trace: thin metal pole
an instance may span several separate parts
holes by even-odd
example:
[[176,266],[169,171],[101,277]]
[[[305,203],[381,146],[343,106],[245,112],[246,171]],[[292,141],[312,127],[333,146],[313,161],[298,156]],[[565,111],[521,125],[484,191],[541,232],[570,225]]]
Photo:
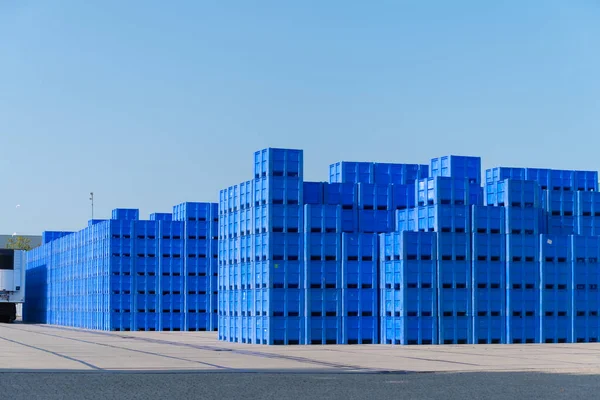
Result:
[[93,220],[94,218],[94,193],[92,192],[90,192],[91,207],[92,211],[92,215],[91,219]]

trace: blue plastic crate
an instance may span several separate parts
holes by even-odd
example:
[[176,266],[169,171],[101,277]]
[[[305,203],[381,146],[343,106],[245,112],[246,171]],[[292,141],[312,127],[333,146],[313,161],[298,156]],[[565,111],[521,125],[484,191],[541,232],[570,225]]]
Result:
[[[385,285],[380,294],[380,315],[385,316],[408,317],[427,317],[436,316],[438,308],[437,303],[437,292],[435,276],[435,271],[432,267],[433,262],[422,262],[427,265],[419,265],[419,261],[397,261],[385,263],[392,266],[397,265],[405,270],[400,272],[399,275],[404,276],[405,280],[396,284]],[[416,264],[419,268],[420,275],[412,271]]]
[[414,183],[404,185],[400,184],[392,184],[392,210],[404,210],[408,208],[412,208],[416,206],[416,188]]
[[165,331],[181,331],[185,330],[185,314],[181,312],[171,312],[167,313],[163,312],[160,316],[160,321],[161,323],[160,330]]
[[235,204],[238,209],[242,210],[250,208],[252,206],[253,202],[254,186],[253,188],[254,180],[248,180],[250,181],[245,181],[237,185],[239,194],[237,203]]
[[[504,317],[506,305],[506,287],[502,284],[504,280],[503,277],[495,276],[490,277],[488,276],[481,277],[481,271],[474,271],[473,286],[472,315],[479,317]],[[481,279],[474,278],[478,274]]]
[[506,318],[503,316],[497,316],[487,315],[485,316],[477,316],[473,317],[473,338],[472,343],[477,344],[502,344],[506,343]]
[[265,204],[303,205],[303,184],[301,178],[296,177],[268,176],[255,179],[254,184],[254,205],[257,206]]
[[497,167],[486,170],[486,184],[490,184],[495,182],[502,181],[508,179],[521,180],[525,180],[525,168],[501,167]]
[[540,252],[539,236],[531,235],[509,234],[507,237],[506,249],[507,247],[507,262],[539,262]]
[[342,309],[342,316],[347,317],[370,317],[377,316],[379,311],[378,296],[379,294],[377,288],[372,288],[368,289],[364,288],[358,288],[356,289],[342,289],[341,295]]
[[380,267],[380,287],[388,289],[404,290],[431,289],[436,290],[437,284],[437,260],[382,260]]
[[152,221],[172,221],[173,217],[172,213],[152,213],[151,215],[150,213],[149,219]]
[[294,345],[306,343],[306,319],[298,317],[254,317],[250,322],[255,328],[255,344],[276,345]]
[[339,260],[327,261],[323,260],[313,261],[305,260],[306,276],[305,288],[340,289],[342,286],[342,275],[341,268],[342,262]]
[[507,234],[523,234],[532,236],[536,236],[543,232],[543,227],[545,226],[544,219],[544,213],[541,209],[535,208],[526,208],[506,207],[506,226],[505,230]]
[[[166,295],[164,291],[160,297],[160,306],[157,308],[163,312],[170,312],[174,311],[179,312],[184,309],[184,296],[181,291],[170,292]],[[178,294],[172,294],[174,293],[180,293]]]
[[573,343],[573,319],[571,315],[566,315],[558,316],[555,314],[551,316],[542,315],[541,320],[541,343]]
[[392,186],[387,184],[358,183],[358,207],[362,210],[391,210],[392,208],[393,199]]
[[473,327],[473,318],[470,316],[440,316],[438,319],[438,344],[471,344],[473,337],[472,331]]
[[437,250],[438,260],[445,261],[471,261],[471,238],[469,233],[451,233],[439,232],[436,237],[437,239]]
[[576,234],[583,236],[600,236],[600,217],[590,216],[577,216],[576,219]]
[[343,206],[343,209],[351,209],[357,207],[358,203],[358,186],[354,183],[327,183],[323,185],[324,195],[324,204],[335,205],[339,205]]
[[471,231],[475,233],[496,235],[495,234],[506,234],[506,207],[487,206],[473,205],[471,208]]
[[305,238],[305,251],[304,256],[307,261],[341,261],[341,234],[337,233],[306,233]]
[[600,217],[600,192],[585,192],[579,191],[576,192],[575,205],[575,211],[576,215],[589,217],[592,216]]
[[323,204],[324,199],[323,194],[324,182],[303,182],[303,204],[317,204],[315,205]]
[[305,315],[305,297],[309,295],[304,289],[260,289],[254,291],[256,306],[256,315],[265,315],[275,317],[296,317]]
[[573,216],[547,216],[547,233],[554,235],[572,235],[577,234],[578,230],[577,218]]
[[342,161],[330,165],[329,170],[329,183],[374,183],[374,164],[370,162],[350,162]]
[[351,345],[354,344],[375,344],[379,343],[379,320],[377,316],[367,317],[361,317],[356,316],[352,317],[342,317],[342,343]]
[[417,208],[409,208],[411,209],[398,210],[394,212],[394,227],[396,232],[402,232],[406,231],[409,232],[414,231],[418,231],[418,227]]
[[306,304],[305,315],[308,317],[312,316],[317,317],[342,317],[342,310],[343,302],[341,289],[306,289]]
[[550,169],[529,168],[526,168],[525,175],[525,180],[536,181],[543,190],[553,189],[552,188]]
[[598,171],[575,171],[575,183],[574,190],[579,191],[592,191],[596,192],[599,190],[598,183],[599,179],[598,178]]
[[192,312],[189,309],[185,316],[185,326],[184,330],[192,332],[201,331],[206,331],[210,330],[209,314],[205,313]]
[[[374,177],[373,182],[377,184],[405,184],[414,183],[417,179],[427,178],[427,169],[422,169],[420,164],[402,164],[380,163],[375,163],[373,167],[373,173]],[[420,176],[424,174],[426,176]]]
[[597,311],[589,312],[582,314],[576,314],[573,323],[573,341],[577,343],[595,343],[600,341],[600,318]]
[[158,331],[158,324],[159,326],[158,315],[160,314],[153,312],[137,312],[134,314],[135,318],[135,327],[134,327],[136,331]]
[[[135,296],[135,309],[139,312],[153,312],[158,310],[158,294],[139,294],[139,292]],[[149,292],[144,292],[147,293]]]
[[472,258],[474,261],[487,262],[487,261],[494,262],[506,262],[506,235],[493,235],[482,233],[472,233]]
[[210,277],[204,276],[192,275],[194,276],[185,276],[185,291],[189,294],[205,294],[210,291]]
[[329,317],[323,316],[313,317],[309,316],[306,320],[307,321],[306,328],[306,334],[307,344],[319,345],[322,344],[343,344],[342,317]]
[[380,210],[358,210],[358,231],[362,233],[384,233],[394,231],[394,226],[393,215],[392,211]]
[[341,265],[342,279],[341,283],[343,288],[361,288],[366,289],[377,288],[378,264],[379,247],[378,246],[378,236],[374,234],[342,233],[342,261]]
[[173,207],[173,221],[211,221],[211,209],[212,205],[211,203],[189,202],[184,202]]
[[341,233],[343,228],[342,211],[341,206],[335,205],[314,205],[308,204],[304,206],[304,218],[303,231],[309,233]]
[[118,208],[112,210],[112,215],[111,219],[114,220],[139,220],[139,209],[130,209]]
[[431,159],[430,168],[430,176],[433,177],[441,176],[446,177],[451,177],[463,179],[469,179],[471,182],[479,184],[481,183],[481,157],[462,156],[450,155]]
[[542,204],[545,211],[547,211],[550,216],[562,216],[571,217],[575,215],[577,199],[577,192],[570,191],[546,190],[548,191],[543,191]]
[[514,208],[536,208],[541,207],[542,201],[541,202],[542,192],[538,183],[532,180],[517,180],[507,179],[507,180],[495,182],[491,184],[486,184],[485,190],[486,196],[486,205],[502,206]]
[[466,284],[462,282],[463,280],[459,275],[471,275],[463,271],[456,271],[455,276],[459,276],[457,279],[457,283],[453,284],[448,281],[448,277],[452,271],[448,271],[449,268],[442,266],[442,269],[446,270],[444,277],[440,277],[438,283],[438,288],[437,305],[438,315],[446,317],[455,316],[463,317],[471,315],[472,300],[470,282]]
[[456,178],[438,176],[417,181],[416,184],[416,195],[418,205],[435,205],[439,204],[450,205],[483,205],[483,190],[478,184],[470,183],[468,179]]
[[303,150],[288,149],[268,148],[254,152],[254,177],[258,178],[270,176],[281,177],[303,177]]
[[271,260],[276,261],[294,261],[301,260],[303,249],[303,238],[302,234],[290,233],[263,233],[254,235],[254,261],[261,261]]
[[418,230],[425,232],[429,231],[442,232],[452,232],[461,233],[470,232],[471,227],[469,207],[464,205],[431,205],[417,208]]
[[382,260],[436,260],[437,256],[437,233],[431,232],[393,232],[380,235],[380,256]]
[[299,205],[268,204],[254,207],[254,233],[264,233],[268,232],[283,233],[295,233],[302,232],[304,224],[303,207]]
[[305,270],[303,261],[262,261],[252,263],[253,273],[253,279],[251,286],[258,288],[274,288],[278,289],[283,288],[295,289],[303,286],[305,278]]
[[388,344],[413,345],[429,345],[438,343],[438,321],[436,317],[381,317],[381,344]]

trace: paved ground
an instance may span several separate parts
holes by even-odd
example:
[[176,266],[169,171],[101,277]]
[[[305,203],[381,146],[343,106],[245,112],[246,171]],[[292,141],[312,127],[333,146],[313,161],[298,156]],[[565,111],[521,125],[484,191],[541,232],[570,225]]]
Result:
[[123,399],[171,397],[240,398],[241,394],[246,398],[335,398],[356,399],[387,397],[398,398],[398,392],[409,398],[567,398],[578,398],[600,390],[600,344],[416,346],[408,347],[381,345],[343,346],[266,346],[231,344],[217,341],[215,333],[145,332],[97,332],[47,326],[12,324],[0,326],[0,393],[11,393],[11,400],[43,398],[47,399],[90,398]]

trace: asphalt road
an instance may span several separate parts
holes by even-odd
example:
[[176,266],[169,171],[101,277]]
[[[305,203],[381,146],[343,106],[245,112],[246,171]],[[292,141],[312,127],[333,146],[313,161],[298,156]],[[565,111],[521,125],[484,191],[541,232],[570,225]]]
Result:
[[0,373],[0,391],[10,400],[112,399],[116,400],[135,399],[275,399],[279,400],[312,399],[343,399],[348,400],[385,399],[563,399],[594,398],[600,391],[600,378],[596,375],[574,375],[519,372],[515,373],[450,373],[364,374],[348,373],[344,374],[328,373],[210,373],[187,372],[142,373],[67,372],[53,373]]

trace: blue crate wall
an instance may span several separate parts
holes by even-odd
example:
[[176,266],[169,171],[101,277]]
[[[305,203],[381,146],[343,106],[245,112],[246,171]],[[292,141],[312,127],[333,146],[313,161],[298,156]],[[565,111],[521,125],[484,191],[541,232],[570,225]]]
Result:
[[358,231],[358,185],[351,183],[326,183],[323,188],[324,192],[323,203],[325,205],[335,205],[341,207],[341,214],[342,232],[354,232]]
[[437,315],[437,234],[432,232],[396,232],[380,235],[380,326],[381,344],[428,344],[437,343],[438,332]]
[[70,235],[74,233],[75,232],[65,231],[45,231],[43,232],[42,233],[42,244],[46,244],[64,236]]
[[600,258],[600,237],[582,236],[571,236],[571,259],[573,279],[573,341],[579,343],[598,342],[600,339],[600,318],[599,314],[600,304],[600,293],[599,289],[600,281],[600,276],[598,268],[598,262]]
[[379,313],[378,258],[379,250],[377,234],[342,233],[341,240],[341,257],[342,316],[342,344],[372,344],[379,343]]
[[438,339],[440,344],[466,344],[472,342],[472,282],[470,233],[437,232],[437,291],[438,313]]
[[525,180],[525,168],[503,167],[494,167],[496,168],[487,169],[485,173],[486,179],[484,184],[492,184],[499,181],[503,181],[507,179],[518,180]]
[[481,183],[481,158],[479,157],[449,155],[431,159],[429,173],[430,177],[435,177],[439,176],[446,177],[450,177],[462,179],[467,179],[471,182],[480,185]]
[[416,195],[418,205],[435,205],[439,204],[450,205],[482,205],[484,201],[483,198],[483,190],[478,183],[471,183],[469,179],[439,176],[416,181]]
[[[182,285],[169,280],[183,280],[184,262],[181,251],[184,247],[165,242],[176,240],[184,242],[183,232],[171,229],[159,229],[159,224],[168,225],[173,222],[154,220],[141,222],[132,211],[115,210],[114,214],[117,219],[98,221],[82,230],[55,240],[43,246],[44,259],[36,262],[44,262],[48,271],[45,284],[45,295],[38,301],[47,303],[46,322],[89,329],[126,331],[131,330],[160,330],[164,325],[170,330],[183,330],[184,311],[183,302],[179,308],[179,315],[161,315],[161,288],[167,288],[172,296],[178,287],[181,296]],[[177,298],[169,298],[169,311],[176,310]],[[161,282],[162,271],[168,271],[169,275]]]
[[[498,344],[506,342],[506,315],[505,310],[506,298],[506,236],[499,232],[494,234],[484,233],[477,233],[477,225],[471,236],[472,244],[472,282],[473,294],[472,301],[473,331],[473,344]],[[488,228],[490,224],[479,216],[479,225]],[[474,213],[483,213],[479,210]]]
[[506,282],[507,286],[506,299],[506,315],[507,343],[540,343],[540,272],[539,263],[540,259],[539,240],[539,235],[506,234],[506,258],[507,262],[506,271]]
[[540,238],[540,263],[541,295],[540,299],[541,309],[541,340],[545,343],[571,343],[573,339],[573,316],[572,303],[573,299],[572,250],[572,241],[571,236],[565,236],[542,234]]
[[374,163],[368,162],[352,162],[342,161],[330,165],[329,170],[329,183],[350,183],[354,184],[359,183],[374,183]]
[[499,234],[506,234],[506,207],[482,206],[475,205],[471,207],[471,232],[475,233],[492,235]]
[[402,184],[402,185],[414,183],[416,180],[426,178],[428,177],[428,165],[410,164],[375,163],[373,164],[373,183],[378,184]]

